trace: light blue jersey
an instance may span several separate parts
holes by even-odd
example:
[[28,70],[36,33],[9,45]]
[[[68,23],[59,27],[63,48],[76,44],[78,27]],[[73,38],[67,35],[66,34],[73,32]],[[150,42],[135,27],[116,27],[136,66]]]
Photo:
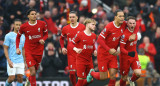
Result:
[[[8,50],[10,60],[14,63],[24,63],[24,61],[22,53],[20,55],[19,56],[16,52],[16,38],[17,34],[14,32],[8,32],[10,33],[6,34],[4,42],[4,46],[5,45],[9,47]],[[23,49],[25,41],[25,37],[23,34],[20,39],[19,49],[21,50],[21,53],[22,51],[22,47]]]

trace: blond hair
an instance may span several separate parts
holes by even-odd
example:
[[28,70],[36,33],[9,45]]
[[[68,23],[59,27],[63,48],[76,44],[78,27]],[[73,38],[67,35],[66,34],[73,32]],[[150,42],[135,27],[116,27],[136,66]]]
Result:
[[86,24],[91,23],[95,23],[96,25],[96,21],[94,19],[88,18],[84,20],[83,24],[86,26]]

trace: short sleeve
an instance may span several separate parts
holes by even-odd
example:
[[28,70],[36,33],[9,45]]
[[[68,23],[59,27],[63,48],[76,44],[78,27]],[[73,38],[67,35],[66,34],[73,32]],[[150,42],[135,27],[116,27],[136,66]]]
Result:
[[102,32],[101,30],[100,36],[105,39],[109,34],[109,28],[105,27],[103,30]]
[[47,29],[47,25],[44,21],[44,32],[45,32],[49,31]]
[[20,35],[22,35],[24,33],[23,30],[23,25],[21,25],[19,30],[18,33]]
[[8,33],[5,37],[3,45],[9,46],[10,44],[10,39]]
[[66,33],[66,28],[64,26],[62,29],[61,36],[64,37],[65,37]]

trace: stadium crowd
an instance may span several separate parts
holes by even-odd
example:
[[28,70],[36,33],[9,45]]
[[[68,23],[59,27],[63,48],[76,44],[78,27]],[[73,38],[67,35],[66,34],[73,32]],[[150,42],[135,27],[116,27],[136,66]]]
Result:
[[[112,0],[114,1],[107,0],[107,1],[103,0],[102,1],[112,8],[110,12],[106,12],[103,7],[102,3],[96,5],[97,12],[96,13],[92,13],[91,6],[91,1],[93,0],[11,0],[13,1],[7,0],[0,0],[0,72],[4,74],[0,74],[0,77],[6,77],[7,75],[5,71],[6,71],[6,59],[4,54],[3,45],[5,34],[13,30],[13,21],[16,19],[21,19],[23,23],[27,21],[26,11],[31,8],[35,8],[38,12],[37,14],[38,18],[36,19],[45,21],[48,27],[49,32],[48,33],[48,38],[45,42],[45,46],[44,53],[41,65],[38,72],[38,77],[51,77],[64,76],[68,76],[67,57],[67,56],[62,54],[62,52],[59,41],[61,33],[63,27],[69,23],[69,19],[68,16],[70,11],[77,11],[79,18],[79,23],[83,23],[83,22],[87,17],[95,19],[97,23],[96,26],[97,27],[95,32],[97,36],[97,37],[107,24],[114,19],[114,14],[117,9],[122,9],[125,14],[125,18],[127,18],[127,16],[132,16],[136,17],[137,21],[136,21],[138,26],[140,27],[139,30],[142,36],[141,40],[138,43],[137,50],[143,48],[145,52],[145,55],[149,57],[150,58],[148,63],[151,63],[151,67],[153,64],[153,70],[158,71],[156,72],[160,73],[160,25],[160,0]],[[98,71],[97,62],[97,61],[96,57],[93,57],[94,67],[96,71]],[[67,45],[67,39],[64,44]],[[149,71],[151,73],[153,72],[153,77],[155,72]],[[109,5],[107,2],[108,1],[110,1]],[[144,62],[142,61],[141,65]],[[96,44],[97,48],[98,44]],[[145,71],[146,67],[144,67]]]

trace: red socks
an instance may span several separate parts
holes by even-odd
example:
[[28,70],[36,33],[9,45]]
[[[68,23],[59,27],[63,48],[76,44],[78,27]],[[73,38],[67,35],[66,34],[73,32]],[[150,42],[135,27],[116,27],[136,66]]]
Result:
[[76,72],[74,71],[70,71],[70,76],[69,74],[70,80],[73,86],[76,86]]
[[83,86],[89,86],[89,83],[90,85],[93,81],[92,79],[92,81],[88,83],[86,78],[84,81],[83,79]]
[[83,86],[83,84],[84,80],[82,79],[78,79],[78,81],[76,85],[77,86]]
[[91,72],[91,76],[94,76],[92,77],[98,80],[100,80],[100,73],[98,72]]
[[120,86],[126,86],[126,81],[123,81],[121,78],[120,80]]
[[138,78],[134,72],[131,78],[132,83],[133,82],[136,81],[139,77]]
[[115,86],[115,84],[116,80],[114,80],[110,79],[109,82],[108,86]]
[[36,86],[36,76],[29,76],[29,79],[31,86]]

